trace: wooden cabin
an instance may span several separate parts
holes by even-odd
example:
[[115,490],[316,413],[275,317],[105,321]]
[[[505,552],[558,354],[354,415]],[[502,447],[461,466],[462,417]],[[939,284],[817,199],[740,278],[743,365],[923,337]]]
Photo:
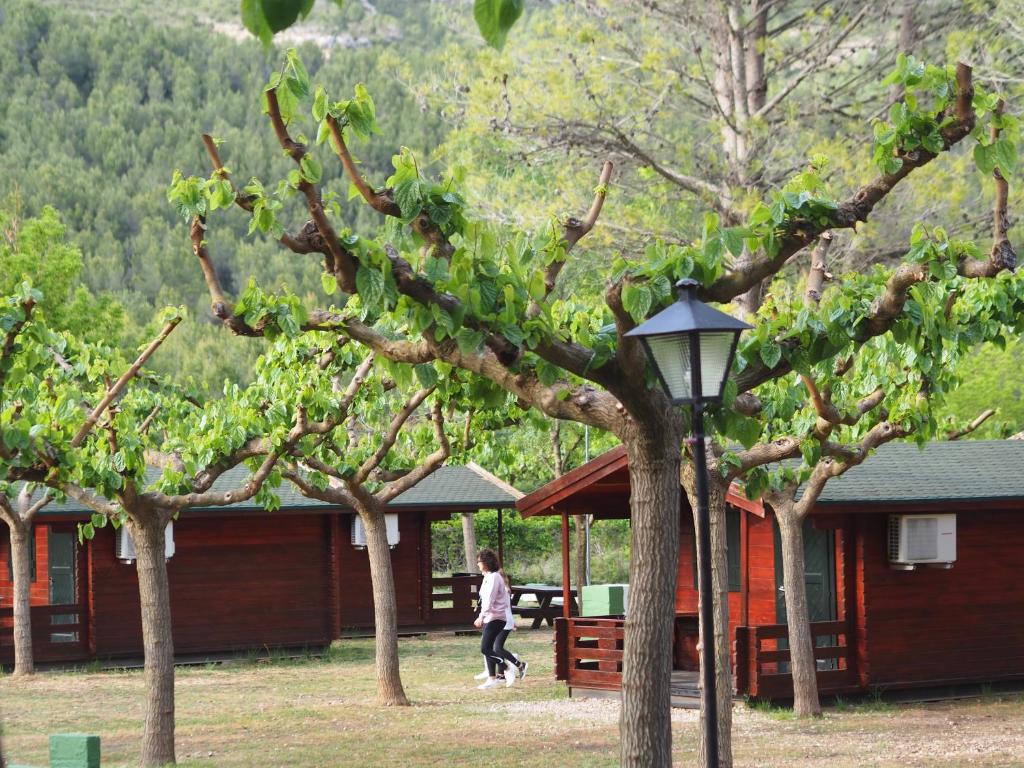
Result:
[[[270,513],[250,502],[227,507],[187,510],[172,524],[173,552],[168,561],[175,652],[182,655],[199,655],[253,648],[322,646],[345,634],[372,632],[374,621],[368,554],[352,536],[357,516],[353,511],[302,497],[286,482],[277,490],[282,508]],[[79,543],[77,525],[89,519],[89,512],[75,501],[46,506],[36,517],[31,598],[35,657],[38,662],[141,657],[142,643],[139,594],[135,567],[118,547],[119,532],[110,526],[97,530],[94,539]],[[431,564],[431,523],[458,513],[512,508],[520,493],[474,464],[464,467],[443,467],[391,502],[392,534],[398,538],[392,549],[400,631],[472,626],[479,575],[433,576]],[[5,527],[0,549],[0,663],[13,663],[13,586],[9,562],[9,535]],[[230,489],[244,481],[245,469],[222,476],[214,488]]]
[[[808,596],[821,693],[830,694],[1024,680],[1024,591],[1016,587],[1024,536],[1024,441],[960,441],[928,444],[923,450],[912,444],[886,444],[862,465],[829,482],[804,527]],[[759,500],[751,502],[735,488],[727,496],[730,625],[736,692],[756,697],[779,700],[791,697],[779,537],[771,509]],[[629,516],[628,459],[620,446],[521,499],[517,505],[524,517],[542,514],[593,514],[597,519]],[[620,689],[623,616],[562,618],[556,624],[556,675],[578,693]],[[697,601],[694,528],[685,494],[679,512],[680,540],[677,572],[674,670],[696,670]]]

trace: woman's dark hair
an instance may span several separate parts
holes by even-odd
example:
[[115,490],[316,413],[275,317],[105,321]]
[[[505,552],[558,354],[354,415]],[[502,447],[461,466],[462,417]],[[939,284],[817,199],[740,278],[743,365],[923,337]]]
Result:
[[485,548],[479,551],[477,559],[486,567],[489,572],[498,572],[501,568],[500,563],[496,554],[491,548]]

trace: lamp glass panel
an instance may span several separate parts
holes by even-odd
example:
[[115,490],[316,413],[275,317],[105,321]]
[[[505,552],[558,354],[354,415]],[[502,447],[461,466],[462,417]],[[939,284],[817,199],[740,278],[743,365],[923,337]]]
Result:
[[717,399],[724,381],[729,372],[728,367],[730,354],[737,335],[731,332],[702,332],[700,336],[701,384],[701,399]]
[[646,339],[652,356],[668,389],[668,394],[672,400],[689,400],[692,396],[692,380],[690,362],[690,343],[687,334],[652,336]]

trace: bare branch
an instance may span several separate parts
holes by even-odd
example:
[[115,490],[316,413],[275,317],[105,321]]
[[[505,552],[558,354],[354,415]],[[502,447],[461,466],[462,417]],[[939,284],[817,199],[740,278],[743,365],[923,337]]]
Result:
[[824,283],[832,278],[832,274],[827,271],[827,256],[835,238],[831,232],[827,231],[821,234],[817,246],[812,254],[810,271],[807,279],[806,296],[806,304],[817,305],[820,301],[823,290]]
[[[359,172],[344,140],[343,131],[333,116],[327,116],[327,120],[334,148],[348,176],[365,201],[375,210],[387,216],[402,218],[401,209],[394,200],[390,188],[378,193],[373,190]],[[455,250],[442,230],[430,218],[426,213],[422,212],[410,223],[410,227],[430,245],[435,256],[449,260]]]
[[[903,165],[893,174],[883,174],[862,187],[851,197],[839,205],[825,225],[809,221],[793,222],[783,238],[775,256],[762,255],[740,269],[733,270],[699,293],[701,300],[727,303],[775,273],[794,255],[816,239],[824,230],[831,229],[854,228],[858,222],[865,221],[878,203],[902,180],[914,170],[925,165],[938,155],[920,148],[899,155]],[[956,71],[957,86],[955,99],[942,116],[943,149],[947,150],[968,135],[974,126],[975,116],[971,104],[973,93],[971,67],[959,62]]]
[[71,441],[70,445],[74,448],[79,446],[102,414],[136,374],[150,357],[166,339],[182,319],[178,317],[167,323],[157,338],[152,341],[129,368],[108,391],[106,395],[91,413]]
[[420,482],[438,469],[450,455],[450,445],[444,430],[444,418],[440,404],[435,401],[432,408],[431,416],[438,448],[432,453],[419,465],[403,476],[390,482],[375,495],[379,503],[386,504],[402,493]]
[[393,418],[376,452],[365,460],[350,480],[349,484],[362,485],[372,471],[378,467],[390,451],[397,439],[402,428],[410,417],[429,395],[433,393],[434,387],[421,389],[414,393]]
[[[591,231],[601,212],[607,193],[607,186],[611,177],[613,165],[610,161],[605,161],[592,204],[586,216],[582,221],[575,218],[568,219],[564,224],[564,234],[565,250],[566,256],[576,243]],[[545,299],[554,289],[557,278],[565,263],[565,258],[557,259],[547,266],[545,273]],[[540,311],[531,306],[530,315],[535,315]]]
[[118,504],[97,496],[72,483],[65,483],[58,487],[65,494],[93,510],[109,518],[116,517],[120,508]]
[[986,409],[967,425],[958,429],[947,432],[946,438],[950,441],[954,441],[977,430],[983,423],[996,413],[996,409]]
[[[352,254],[343,248],[338,237],[326,216],[317,187],[302,177],[298,185],[299,190],[304,195],[309,212],[333,260],[333,267],[330,271],[336,278],[341,289],[349,293],[356,293],[356,262]],[[301,167],[301,162],[306,153],[305,146],[291,138],[282,118],[276,95],[276,88],[266,91],[268,113],[282,149]]]
[[785,437],[768,443],[758,444],[746,450],[737,453],[738,466],[729,465],[727,479],[730,482],[756,467],[774,463],[800,455],[801,440],[794,437]]
[[833,40],[831,45],[819,52],[818,56],[811,60],[773,95],[752,117],[758,119],[765,117],[795,89],[803,80],[821,66],[865,17],[869,9],[866,5]]
[[823,454],[838,460],[824,459],[815,467],[800,499],[794,507],[799,519],[803,519],[810,511],[820,496],[828,480],[844,473],[849,469],[863,462],[875,448],[883,444],[906,436],[908,432],[897,425],[887,422],[881,422],[873,427],[856,446],[850,446],[828,443],[823,444]]

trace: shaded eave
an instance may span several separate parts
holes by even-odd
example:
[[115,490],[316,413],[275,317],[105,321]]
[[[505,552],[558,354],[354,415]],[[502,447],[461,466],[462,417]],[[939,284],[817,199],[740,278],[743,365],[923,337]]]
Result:
[[[624,446],[620,445],[541,487],[519,500],[515,506],[523,517],[586,513],[608,518],[629,518],[630,484],[628,474],[628,459]],[[764,516],[764,507],[760,500],[749,500],[735,484],[727,494],[726,499],[728,503],[762,517]]]
[[[627,501],[629,496],[628,475],[628,460],[624,446],[620,445],[542,486],[516,502],[516,508],[524,518],[540,515],[559,515],[570,506],[565,502],[588,492],[592,494],[597,485],[608,478],[613,478],[613,482],[605,482],[603,490],[620,492],[624,490]],[[615,476],[627,473],[625,489],[621,488],[621,479]]]

